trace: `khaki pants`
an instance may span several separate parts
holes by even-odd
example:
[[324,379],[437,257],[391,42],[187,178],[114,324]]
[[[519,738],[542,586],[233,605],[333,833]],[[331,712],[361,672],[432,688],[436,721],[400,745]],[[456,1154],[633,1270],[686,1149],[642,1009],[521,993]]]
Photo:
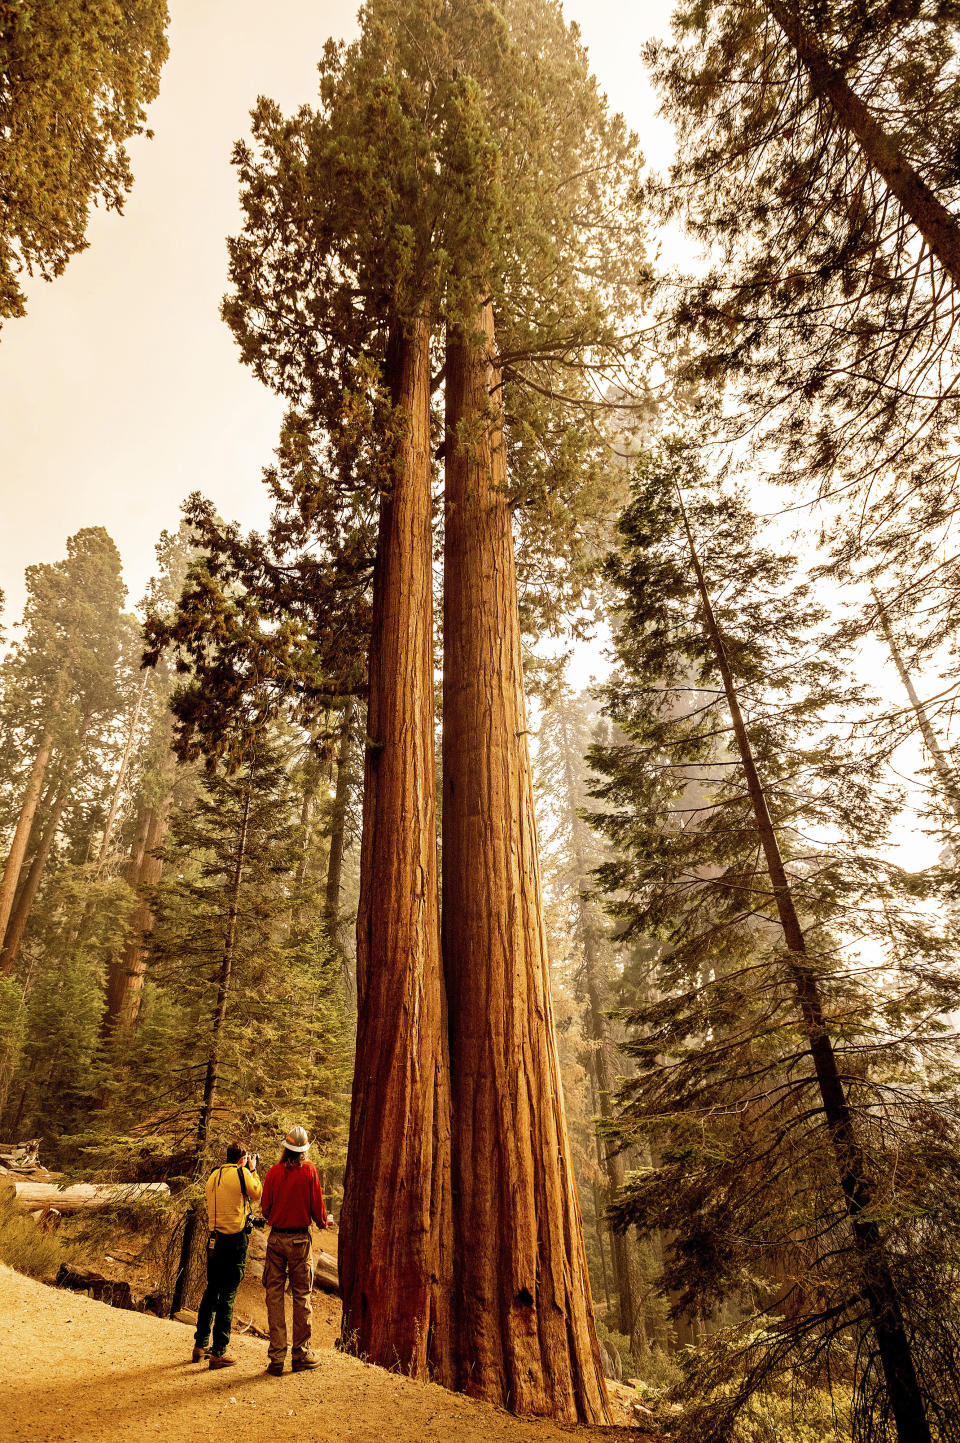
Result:
[[313,1268],[309,1233],[281,1233],[272,1229],[268,1238],[263,1276],[268,1320],[270,1362],[281,1362],[286,1358],[287,1334],[284,1297],[286,1277],[289,1272],[293,1303],[293,1332],[292,1353],[294,1360],[308,1352],[311,1335]]

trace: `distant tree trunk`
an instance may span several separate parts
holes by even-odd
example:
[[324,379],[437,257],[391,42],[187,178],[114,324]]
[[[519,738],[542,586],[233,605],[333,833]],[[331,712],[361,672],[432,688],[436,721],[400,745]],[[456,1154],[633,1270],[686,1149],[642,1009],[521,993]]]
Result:
[[45,733],[34,759],[0,886],[0,945],[4,944],[19,878],[52,749],[52,740],[49,733]]
[[[240,895],[247,850],[247,839],[253,784],[251,763],[238,837],[222,959],[217,980],[217,995],[211,1031],[204,1087],[195,1145],[195,1176],[201,1173],[218,1086],[221,1052],[221,1042],[235,952]],[[203,1206],[202,1202],[192,1208],[186,1217],[170,1312],[171,1317],[182,1308],[189,1274],[189,1265],[195,1238],[200,1224]]]
[[930,250],[938,259],[955,286],[960,284],[960,229],[955,218],[917,173],[907,156],[881,126],[858,95],[852,90],[842,70],[823,48],[818,36],[805,25],[798,5],[787,0],[765,0],[766,9],[783,31],[808,75],[812,92],[820,101],[829,105],[840,126],[852,137],[871,166],[881,177]]
[[340,730],[336,762],[336,781],[330,825],[328,862],[325,891],[324,913],[327,936],[333,944],[339,946],[340,897],[350,779],[349,770],[355,711],[355,702],[350,697],[345,704]]
[[[592,1186],[596,1238],[601,1268],[601,1278],[605,1303],[608,1313],[610,1308],[610,1292],[606,1254],[606,1244],[608,1236],[608,1230],[603,1220],[605,1202],[604,1191],[594,1182]],[[596,1085],[593,1071],[591,1067],[588,1071],[591,1095],[591,1110],[594,1115],[597,1110]],[[594,1137],[598,1167],[602,1169],[604,1164],[599,1134],[595,1131]]]
[[98,859],[97,874],[99,876],[105,864],[119,809],[120,799],[128,771],[137,727],[151,673],[148,669],[144,674],[133,715],[128,731],[123,753],[111,796],[111,801],[104,827]]
[[788,966],[807,1037],[824,1114],[838,1168],[841,1189],[862,1271],[863,1302],[871,1322],[886,1388],[900,1443],[929,1443],[931,1435],[909,1341],[882,1234],[874,1215],[874,1199],[867,1166],[858,1139],[831,1037],[827,1031],[819,983],[811,963],[747,730],[679,486],[677,490],[698,590],[706,634],[716,658],[781,928],[789,953]]
[[115,1050],[121,1050],[131,1041],[136,1030],[142,997],[153,917],[149,892],[162,880],[163,863],[157,852],[162,845],[167,830],[169,797],[144,809],[141,813],[127,870],[127,881],[135,893],[136,898],[129,925],[129,933],[119,957],[111,960],[108,969],[105,1010],[102,1025],[102,1032]]
[[960,823],[960,787],[956,776],[940,744],[922,701],[917,692],[895,637],[885,608],[879,595],[874,591],[881,628],[897,670],[908,696],[915,715],[920,733],[941,785],[944,799],[951,809],[956,819]]
[[493,362],[493,308],[487,303],[477,317],[485,344],[459,331],[448,335],[446,365],[443,753],[443,946],[450,1019],[460,1387],[514,1411],[589,1423],[605,1422],[607,1404],[565,1119],[552,1011],[526,720],[514,554],[500,413],[500,378]]
[[[567,798],[568,821],[577,890],[577,934],[581,944],[586,987],[589,1035],[596,1045],[590,1054],[590,1069],[594,1080],[602,1123],[608,1123],[612,1116],[611,1100],[614,1086],[609,1054],[609,1034],[604,1009],[602,969],[595,925],[589,914],[583,893],[590,881],[583,833],[585,825],[579,817],[572,748],[561,698],[559,722]],[[636,1273],[629,1236],[611,1229],[611,1250],[615,1289],[619,1306],[619,1331],[643,1349],[648,1343],[636,1292]],[[607,1178],[607,1201],[612,1200],[624,1183],[624,1169],[621,1155],[598,1126],[597,1146]]]
[[19,890],[7,929],[0,959],[0,975],[9,975],[16,965],[23,938],[45,868],[53,846],[65,806],[71,794],[73,785],[73,768],[62,778],[44,825],[40,841],[32,859],[23,887]]
[[393,324],[386,360],[391,399],[405,430],[396,452],[391,486],[382,498],[374,574],[357,945],[357,1047],[340,1238],[344,1347],[374,1363],[449,1384],[452,1380],[449,1072],[438,910],[433,692],[433,636],[429,394],[430,332],[422,317],[406,327]]

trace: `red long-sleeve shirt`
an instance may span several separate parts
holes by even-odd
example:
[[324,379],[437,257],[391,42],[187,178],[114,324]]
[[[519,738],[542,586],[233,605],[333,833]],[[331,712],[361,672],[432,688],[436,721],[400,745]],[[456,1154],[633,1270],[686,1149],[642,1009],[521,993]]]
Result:
[[305,1161],[298,1166],[276,1163],[266,1174],[261,1201],[261,1209],[271,1226],[286,1229],[301,1228],[305,1231],[309,1228],[311,1220],[319,1227],[326,1228],[329,1223],[317,1170],[311,1162]]

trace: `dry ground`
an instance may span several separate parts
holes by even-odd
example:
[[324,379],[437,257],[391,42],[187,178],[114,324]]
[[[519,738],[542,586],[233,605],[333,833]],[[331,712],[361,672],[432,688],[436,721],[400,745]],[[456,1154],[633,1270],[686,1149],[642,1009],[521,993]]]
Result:
[[[217,1373],[189,1362],[193,1331],[181,1323],[123,1311],[29,1280],[0,1264],[0,1437],[21,1443],[134,1443],[159,1437],[166,1443],[204,1443],[208,1440],[316,1443],[501,1443],[646,1443],[653,1443],[648,1434],[626,1429],[568,1429],[536,1420],[521,1420],[433,1385],[419,1384],[320,1346],[321,1368],[312,1372],[275,1378],[265,1374],[266,1344],[260,1339],[238,1335],[231,1346],[238,1366]],[[316,1295],[315,1313],[325,1320],[323,1299]]]

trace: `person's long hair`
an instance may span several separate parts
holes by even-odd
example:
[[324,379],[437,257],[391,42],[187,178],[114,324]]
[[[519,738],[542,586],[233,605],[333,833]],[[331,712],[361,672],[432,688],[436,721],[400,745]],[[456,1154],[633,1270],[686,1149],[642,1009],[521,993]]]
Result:
[[287,1167],[300,1166],[304,1160],[305,1154],[293,1151],[285,1147],[281,1157],[281,1162]]

